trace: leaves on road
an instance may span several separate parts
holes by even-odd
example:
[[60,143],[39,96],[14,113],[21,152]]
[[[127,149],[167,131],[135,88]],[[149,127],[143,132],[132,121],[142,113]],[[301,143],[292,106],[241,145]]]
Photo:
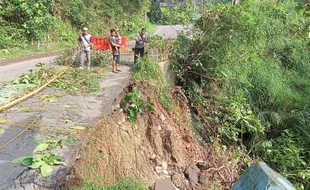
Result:
[[55,95],[49,94],[45,94],[41,96],[40,95],[40,100],[43,101],[54,102],[58,101],[58,97]]
[[73,126],[69,128],[71,129],[80,130],[84,130],[86,128],[82,126]]
[[5,130],[1,128],[0,129],[0,134],[6,133],[5,132]]

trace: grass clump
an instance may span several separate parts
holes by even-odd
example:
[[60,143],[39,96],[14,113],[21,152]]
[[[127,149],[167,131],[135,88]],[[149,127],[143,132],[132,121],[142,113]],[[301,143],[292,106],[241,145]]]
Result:
[[139,59],[135,66],[134,67],[132,73],[134,81],[135,80],[155,80],[161,83],[164,83],[164,77],[158,65],[159,64],[157,64],[146,59]]
[[66,70],[65,74],[58,78],[52,85],[52,86],[70,93],[95,93],[100,91],[101,90],[100,85],[100,80],[103,75],[104,75],[105,71],[105,69],[101,69],[97,68],[88,70],[82,70],[75,68],[68,67]]
[[75,189],[78,190],[143,190],[145,189],[143,185],[139,183],[135,182],[131,180],[121,180],[119,181],[118,181],[114,184],[110,186],[106,187],[102,186],[101,184],[97,184],[91,181],[87,181],[80,189]]
[[122,100],[120,106],[124,109],[128,116],[128,120],[131,122],[136,122],[137,118],[137,115],[146,111],[151,111],[149,112],[155,111],[155,107],[151,102],[151,100],[149,96],[147,97],[147,101],[144,100],[142,96],[141,92],[138,91],[137,88],[134,88],[132,92],[128,92],[124,98]]
[[160,69],[158,64],[150,61],[147,59],[140,59],[136,64],[133,69],[132,74],[134,80],[139,81],[144,80],[148,80],[151,84],[153,88],[153,89],[158,96],[165,109],[171,110],[173,106],[173,100],[171,95],[169,91],[169,87],[167,83],[165,81],[163,73]]

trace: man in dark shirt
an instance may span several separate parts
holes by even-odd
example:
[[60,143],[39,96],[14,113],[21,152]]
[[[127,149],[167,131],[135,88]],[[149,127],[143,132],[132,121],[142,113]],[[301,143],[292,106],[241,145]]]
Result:
[[109,37],[109,41],[111,45],[112,49],[113,60],[112,61],[112,72],[117,73],[117,71],[121,71],[118,68],[118,63],[117,65],[119,58],[120,54],[119,49],[120,45],[118,45],[115,37],[116,34],[116,30],[115,29],[111,29],[110,34],[112,35]]
[[144,55],[144,47],[146,42],[147,44],[147,37],[145,33],[146,33],[146,29],[144,28],[142,28],[140,32],[136,34],[135,42],[136,40],[135,46],[135,50],[134,63],[136,63],[139,57],[143,57]]

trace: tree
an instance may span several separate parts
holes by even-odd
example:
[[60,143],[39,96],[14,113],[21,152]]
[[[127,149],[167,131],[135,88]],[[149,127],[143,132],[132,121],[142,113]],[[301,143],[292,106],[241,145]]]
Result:
[[162,12],[160,6],[160,0],[152,0],[151,4],[150,13],[149,11],[148,16],[149,18],[151,23],[157,23],[157,24],[162,22],[162,18],[163,18]]

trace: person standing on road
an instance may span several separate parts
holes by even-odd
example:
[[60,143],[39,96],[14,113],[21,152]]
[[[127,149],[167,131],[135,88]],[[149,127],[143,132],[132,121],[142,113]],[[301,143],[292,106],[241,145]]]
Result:
[[91,61],[90,59],[92,47],[92,38],[90,34],[88,34],[88,28],[84,27],[83,26],[82,33],[83,34],[80,34],[78,39],[80,52],[80,67],[78,68],[82,69],[84,68],[85,56],[87,60],[87,68],[89,69],[91,65]]
[[139,33],[137,33],[135,41],[136,41],[135,46],[135,50],[134,63],[136,63],[139,57],[143,57],[144,55],[144,47],[146,42],[147,44],[147,37],[145,33],[146,33],[146,29],[144,28],[143,27]]
[[116,31],[115,29],[111,29],[110,34],[111,36],[109,37],[109,41],[111,45],[112,49],[112,53],[113,57],[112,62],[112,72],[117,73],[118,70],[119,72],[117,61],[119,60],[119,56],[120,52],[119,51],[120,45],[117,44],[116,35]]
[[118,52],[118,57],[116,61],[116,71],[121,72],[121,70],[119,70],[120,58],[120,51],[122,43],[122,37],[120,35],[120,31],[118,30],[117,29],[115,38],[116,40],[116,44],[120,46],[117,48]]

